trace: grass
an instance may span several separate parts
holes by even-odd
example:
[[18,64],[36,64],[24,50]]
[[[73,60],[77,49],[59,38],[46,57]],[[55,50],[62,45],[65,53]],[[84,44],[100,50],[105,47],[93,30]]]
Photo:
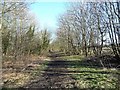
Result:
[[[89,63],[85,61],[84,60],[84,56],[76,55],[73,55],[69,56],[64,56],[60,57],[60,58],[67,60],[67,67],[68,71],[76,71],[72,74],[70,74],[71,76],[75,81],[75,86],[81,89],[84,88],[92,88],[92,90],[98,88],[105,88],[106,90],[113,89],[117,90],[118,84],[119,86],[118,81],[118,73],[120,76],[120,72],[117,69],[103,68],[99,66],[95,66],[93,65],[98,65],[98,63],[94,63],[90,62]],[[13,86],[14,83],[15,87],[17,87],[23,85],[27,82],[34,80],[36,80],[40,77],[41,73],[41,71],[46,69],[47,68],[48,68],[47,64],[49,63],[49,60],[43,60],[45,61],[40,64],[37,63],[37,66],[33,67],[32,66],[32,70],[27,70],[31,73],[27,73],[25,70],[24,74],[22,71],[22,73],[18,73],[16,77],[16,74],[12,74],[12,76],[9,75],[11,75],[10,73],[7,77],[6,75],[6,79],[8,79],[6,84],[7,88],[9,86]],[[7,63],[7,65],[10,65],[8,64],[11,62]],[[4,65],[6,65],[5,63]],[[39,63],[39,60],[38,61]],[[106,89],[107,88],[109,89]]]
[[72,76],[76,81],[76,86],[82,88],[114,88],[114,89],[116,88],[116,84],[118,80],[117,78],[118,76],[116,74],[116,70],[114,71],[101,69],[89,68],[84,67],[81,67],[77,68],[68,68],[68,70],[72,71],[70,70],[76,71],[80,71],[80,73],[78,74],[73,74]]
[[84,73],[82,74],[77,75],[79,74],[77,74],[73,75],[73,78],[78,82],[76,84],[78,85],[75,85],[81,88],[116,88],[116,86],[117,78],[112,75],[106,74],[100,74],[88,73]]
[[62,56],[63,59],[72,60],[80,60],[84,58],[84,56],[76,55],[73,55],[69,56]]
[[[120,75],[120,72],[118,70],[114,69],[103,68],[98,66],[95,67],[94,65],[92,66],[93,63],[91,61],[91,63],[84,62],[84,56],[74,55],[70,56],[64,56],[60,58],[67,59],[67,61],[71,61],[67,63],[69,63],[69,65],[67,69],[70,71],[75,71],[77,72],[71,75],[73,79],[77,80],[76,81],[75,85],[77,86],[75,87],[84,88],[93,88],[91,89],[100,88],[106,88],[104,89],[108,88],[107,90],[111,89],[118,90],[117,88],[118,86],[118,75]],[[94,63],[96,65],[99,63]]]

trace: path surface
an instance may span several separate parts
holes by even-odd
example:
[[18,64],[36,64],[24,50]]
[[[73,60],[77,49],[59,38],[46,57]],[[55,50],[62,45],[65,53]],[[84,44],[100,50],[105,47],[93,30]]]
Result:
[[[60,54],[52,53],[50,57],[51,57],[51,59],[47,64],[47,68],[41,71],[39,72],[41,72],[36,81],[32,82],[29,83],[31,84],[26,85],[25,88],[38,88],[36,89],[43,88],[60,88],[58,89],[67,88],[72,88],[76,89],[85,88],[90,88],[90,90],[91,90],[97,86],[97,88],[100,88],[104,84],[105,88],[107,84],[109,85],[108,88],[112,88],[109,86],[116,86],[112,84],[115,83],[114,81],[118,79],[117,78],[115,79],[112,72],[102,70],[101,68],[103,67],[99,61],[100,60],[96,60],[98,59],[92,58],[87,60],[76,61],[78,60],[71,61],[73,60],[65,60],[60,58],[59,56],[61,56]],[[108,82],[108,78],[111,78],[109,77],[113,77],[110,82]],[[108,64],[105,64],[105,67],[109,68]],[[75,75],[79,75],[80,73],[80,76],[72,76]],[[97,83],[95,84],[92,83],[96,82],[97,80]],[[103,84],[99,85],[98,82]],[[70,68],[74,68],[74,69],[75,70],[70,69]],[[75,69],[77,66],[78,68],[79,69]],[[102,79],[104,76],[104,80]],[[98,58],[99,59],[101,60],[102,59]],[[119,76],[114,76],[117,77]],[[69,68],[69,71],[68,69]]]
[[69,71],[67,70],[68,64],[69,66],[68,61],[62,60],[64,59],[56,58],[58,55],[54,54],[52,54],[51,59],[53,60],[49,61],[50,62],[46,65],[48,66],[44,71],[40,71],[42,72],[42,76],[41,74],[37,81],[32,83],[25,87],[30,88],[75,88],[75,80],[73,79],[72,78],[69,74]]

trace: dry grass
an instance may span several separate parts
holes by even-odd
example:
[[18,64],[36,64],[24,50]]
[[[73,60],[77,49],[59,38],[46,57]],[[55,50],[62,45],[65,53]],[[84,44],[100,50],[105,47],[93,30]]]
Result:
[[36,56],[36,55],[34,56],[33,55],[29,56],[23,57],[23,59],[14,60],[13,58],[9,57],[5,57],[3,58],[2,69],[3,73],[2,76],[4,85],[2,86],[9,88],[15,88],[23,86],[31,80],[32,77],[33,79],[34,72],[38,72],[41,68],[42,69],[44,68],[40,66],[44,66],[42,64],[47,58],[44,56]]

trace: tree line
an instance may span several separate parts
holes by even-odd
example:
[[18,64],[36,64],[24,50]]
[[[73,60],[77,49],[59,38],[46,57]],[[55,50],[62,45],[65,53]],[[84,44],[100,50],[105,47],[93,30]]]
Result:
[[53,43],[57,43],[59,47],[59,49],[67,54],[82,54],[86,56],[93,54],[96,55],[101,55],[103,52],[103,48],[105,45],[111,48],[113,52],[114,55],[118,58],[120,58],[120,3],[119,1],[117,2],[95,2],[79,3],[74,3],[70,4],[65,13],[60,16],[58,20],[58,24],[57,37],[56,41]]
[[51,44],[50,42],[51,38],[51,34],[49,33],[47,29],[41,30],[37,27],[37,22],[36,24],[35,19],[33,16],[29,11],[29,7],[30,3],[24,2],[8,2],[2,1],[0,4],[1,10],[0,14],[1,24],[1,28],[0,30],[2,35],[0,35],[2,40],[2,51],[3,55],[7,56],[14,56],[15,59],[20,56],[20,57],[25,55],[36,54],[38,55],[43,54],[47,51],[48,51],[49,46],[55,49],[59,48],[60,51],[65,52],[65,54],[73,54],[77,55],[78,54],[82,54],[86,56],[91,55],[101,55],[103,52],[104,46],[108,46],[113,51],[112,53],[118,58],[120,58],[120,2],[99,2],[94,2],[80,3],[82,2],[76,3],[71,3],[68,7],[65,13],[61,15],[58,19],[58,23],[57,34],[56,32],[57,37]]
[[31,3],[23,2],[8,2],[2,1],[0,4],[1,9],[0,16],[1,21],[0,23],[2,24],[1,26],[1,30],[2,46],[2,50],[3,56],[13,56],[16,60],[19,56],[20,57],[27,55],[34,54],[40,55],[46,52],[48,48],[50,41],[51,36],[47,29],[39,30],[38,26],[37,28],[37,23],[35,22],[35,18],[29,11],[29,7]]

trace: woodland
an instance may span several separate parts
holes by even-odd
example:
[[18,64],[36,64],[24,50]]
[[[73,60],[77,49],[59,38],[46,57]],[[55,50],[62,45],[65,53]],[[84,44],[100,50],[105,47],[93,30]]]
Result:
[[69,88],[91,90],[120,90],[120,1],[116,2],[88,2],[84,3],[80,2],[73,2],[69,3],[65,12],[57,17],[58,27],[56,30],[56,38],[52,39],[52,34],[49,30],[49,28],[40,29],[37,23],[35,16],[29,12],[29,6],[33,3],[27,2],[7,2],[3,0],[0,4],[0,57],[2,61],[0,61],[2,67],[1,80],[0,84],[3,90],[14,88],[20,89],[35,88],[51,88],[49,89],[56,88],[60,89]]

